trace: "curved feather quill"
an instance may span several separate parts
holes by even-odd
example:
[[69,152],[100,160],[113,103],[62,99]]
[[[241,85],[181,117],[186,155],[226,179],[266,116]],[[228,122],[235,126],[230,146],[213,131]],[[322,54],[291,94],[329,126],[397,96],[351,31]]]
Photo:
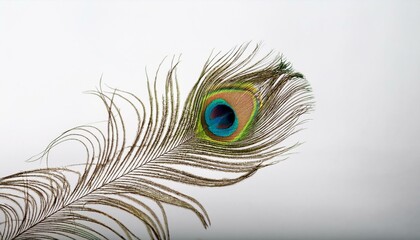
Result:
[[[167,73],[163,97],[159,97],[156,77],[152,85],[148,84],[149,101],[146,105],[136,96],[128,92],[117,90],[109,93],[100,89],[91,93],[97,95],[105,104],[108,114],[107,128],[104,132],[97,127],[84,125],[68,130],[49,144],[40,157],[47,159],[51,149],[64,141],[77,141],[83,144],[87,153],[87,162],[78,170],[71,166],[56,168],[47,168],[17,173],[0,179],[0,239],[139,239],[138,223],[142,222],[150,239],[170,239],[168,223],[163,203],[169,204],[192,210],[206,228],[210,223],[207,212],[197,200],[172,188],[168,181],[210,187],[231,185],[249,177],[259,169],[275,162],[273,158],[287,152],[299,144],[282,146],[283,141],[298,130],[298,126],[303,122],[301,116],[311,110],[313,105],[310,87],[301,74],[293,71],[289,64],[282,57],[269,54],[256,61],[257,45],[248,55],[246,51],[250,48],[246,45],[234,49],[222,56],[212,56],[205,64],[198,81],[190,93],[181,112],[178,87],[175,74],[177,63]],[[243,117],[228,100],[209,104],[209,109],[205,115],[204,106],[211,93],[229,94],[232,88],[248,92],[235,97],[237,103],[241,103],[240,97],[245,95],[254,100],[247,101],[256,109],[247,111]],[[118,106],[124,102],[130,104],[137,117],[136,131],[130,142],[127,137],[126,118]],[[235,125],[235,129],[227,130],[236,121],[232,116],[238,117],[238,122],[245,118],[246,123]],[[197,168],[224,176],[216,178],[213,174],[197,174]],[[222,138],[233,134],[238,126],[244,126],[244,132],[239,132],[228,139]],[[215,120],[220,129],[212,130],[206,124]],[[136,220],[134,228],[127,219]],[[213,117],[221,117],[217,121]]]

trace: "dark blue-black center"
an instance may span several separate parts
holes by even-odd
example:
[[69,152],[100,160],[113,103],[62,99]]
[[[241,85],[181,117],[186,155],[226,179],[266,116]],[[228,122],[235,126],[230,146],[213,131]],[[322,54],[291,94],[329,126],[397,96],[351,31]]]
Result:
[[217,127],[221,129],[226,129],[232,126],[235,120],[235,114],[232,108],[229,106],[222,104],[214,106],[213,110],[211,111],[210,118],[211,119],[219,118],[218,126]]
[[219,98],[212,101],[206,108],[204,116],[205,122],[209,131],[215,135],[221,137],[227,137],[231,135],[235,132],[238,127],[238,120],[234,110],[224,99]]

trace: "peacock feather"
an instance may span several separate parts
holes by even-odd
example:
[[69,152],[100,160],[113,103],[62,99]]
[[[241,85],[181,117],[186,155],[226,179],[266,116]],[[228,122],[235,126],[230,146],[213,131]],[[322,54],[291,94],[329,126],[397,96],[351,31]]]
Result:
[[[172,182],[211,187],[231,185],[249,177],[259,169],[275,163],[274,157],[283,155],[299,144],[284,146],[285,139],[299,130],[299,125],[305,120],[300,117],[312,109],[313,103],[309,84],[300,73],[295,72],[281,56],[275,56],[271,53],[257,59],[259,47],[251,48],[246,44],[223,54],[213,55],[207,60],[199,77],[181,110],[178,84],[176,77],[177,62],[173,61],[164,81],[163,95],[160,94],[158,77],[148,83],[149,99],[145,103],[132,93],[115,89],[107,92],[101,88],[91,92],[102,100],[109,115],[105,130],[93,125],[78,126],[65,132],[52,141],[38,158],[47,160],[51,149],[64,142],[73,141],[80,142],[86,151],[86,162],[82,165],[70,165],[62,167],[49,167],[17,173],[0,179],[0,239],[140,239],[139,223],[143,223],[145,235],[152,239],[170,239],[165,203],[191,210],[206,228],[210,223],[208,214],[202,205],[194,198],[174,189]],[[120,107],[127,103],[134,112],[137,119],[134,130],[128,130],[127,117]]]

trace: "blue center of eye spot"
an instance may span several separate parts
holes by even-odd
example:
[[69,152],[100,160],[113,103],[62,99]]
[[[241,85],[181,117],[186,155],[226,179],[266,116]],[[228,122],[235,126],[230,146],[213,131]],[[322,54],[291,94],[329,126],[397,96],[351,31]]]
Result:
[[209,131],[215,135],[221,137],[228,137],[234,133],[238,126],[238,120],[234,110],[224,99],[215,99],[208,105],[205,111],[205,121]]

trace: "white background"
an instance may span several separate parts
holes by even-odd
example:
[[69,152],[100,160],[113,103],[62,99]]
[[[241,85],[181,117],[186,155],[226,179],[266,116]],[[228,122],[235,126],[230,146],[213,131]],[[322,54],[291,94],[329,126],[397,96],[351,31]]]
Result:
[[[420,73],[420,1],[143,1],[0,1],[0,176],[41,166],[37,163],[25,163],[26,159],[39,152],[55,137],[65,130],[74,126],[106,119],[106,114],[99,100],[81,92],[97,88],[102,73],[104,83],[117,88],[128,90],[145,97],[145,65],[152,73],[164,57],[183,54],[178,73],[183,99],[196,80],[202,65],[213,49],[225,51],[245,42],[263,42],[263,53],[273,49],[284,54],[297,71],[303,72],[312,85],[317,104],[306,130],[293,139],[306,142],[288,160],[263,170],[240,184],[223,188],[188,188],[188,193],[200,200],[210,214],[212,225],[208,230],[203,229],[191,212],[169,207],[170,228],[173,239],[329,239],[399,239],[420,238],[420,141],[419,133]],[[81,157],[83,152],[67,151],[60,161],[68,162]]]

